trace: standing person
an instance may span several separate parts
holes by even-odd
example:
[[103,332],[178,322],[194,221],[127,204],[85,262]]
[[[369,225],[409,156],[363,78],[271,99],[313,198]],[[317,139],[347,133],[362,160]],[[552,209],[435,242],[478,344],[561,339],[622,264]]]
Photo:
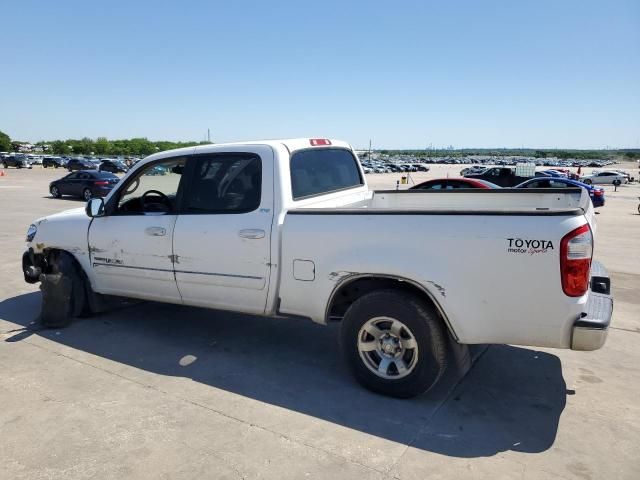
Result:
[[580,176],[581,174],[581,170],[582,166],[580,164],[577,171],[577,175]]

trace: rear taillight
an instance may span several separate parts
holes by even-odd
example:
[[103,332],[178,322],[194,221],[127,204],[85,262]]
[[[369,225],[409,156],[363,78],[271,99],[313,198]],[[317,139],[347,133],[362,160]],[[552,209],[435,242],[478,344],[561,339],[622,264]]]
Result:
[[604,191],[600,189],[593,191],[595,196],[602,196],[604,193]]
[[563,291],[567,296],[576,297],[584,295],[588,289],[590,277],[590,270],[593,247],[593,237],[589,225],[585,224],[569,233],[562,238],[560,246],[560,258],[561,278]]
[[103,185],[107,185],[110,183],[107,181],[96,181],[95,180],[94,185],[99,185],[99,186]]

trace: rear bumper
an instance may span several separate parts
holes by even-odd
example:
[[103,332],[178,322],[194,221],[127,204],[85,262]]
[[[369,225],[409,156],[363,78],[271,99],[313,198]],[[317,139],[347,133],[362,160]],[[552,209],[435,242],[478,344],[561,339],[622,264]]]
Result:
[[613,309],[613,299],[610,292],[610,279],[608,273],[600,263],[594,262],[592,268],[591,289],[585,310],[575,322],[573,328],[572,334],[571,349],[585,351],[596,350],[602,347],[606,340],[611,320]]

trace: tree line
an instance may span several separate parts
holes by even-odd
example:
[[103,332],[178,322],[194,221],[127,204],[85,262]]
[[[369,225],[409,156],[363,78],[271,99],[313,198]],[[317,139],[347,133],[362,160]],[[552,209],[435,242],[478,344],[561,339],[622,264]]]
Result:
[[42,143],[50,145],[51,152],[58,155],[81,154],[90,154],[102,156],[116,155],[121,156],[144,156],[161,151],[204,144],[208,142],[182,142],[160,141],[151,141],[146,138],[138,138],[114,140],[109,140],[103,136],[96,139],[85,138],[78,140],[73,139],[61,140],[56,140]]
[[[58,140],[39,142],[34,145],[38,146],[49,145],[47,152],[59,155],[135,156],[144,156],[161,151],[204,144],[209,142],[187,142],[151,141],[146,138],[137,138],[118,140],[110,140],[105,137],[99,137],[94,140],[90,138]],[[640,159],[640,149],[598,150],[547,149],[524,149],[466,149],[452,150],[448,149],[418,150],[379,150],[384,154],[403,154],[418,157],[444,156],[455,157],[472,155],[512,156],[521,155],[539,158],[580,159],[611,159],[615,160],[624,159],[633,160]],[[0,131],[0,151],[18,151],[19,145],[26,142],[12,141],[8,135]]]
[[[210,143],[208,142],[183,142],[161,141],[151,141],[146,138],[137,138],[114,140],[110,140],[105,137],[99,137],[95,139],[86,138],[35,142],[35,146],[48,146],[45,152],[60,155],[86,155],[109,156],[146,156],[161,151]],[[0,151],[18,151],[20,146],[27,142],[12,141],[8,135],[0,131]]]

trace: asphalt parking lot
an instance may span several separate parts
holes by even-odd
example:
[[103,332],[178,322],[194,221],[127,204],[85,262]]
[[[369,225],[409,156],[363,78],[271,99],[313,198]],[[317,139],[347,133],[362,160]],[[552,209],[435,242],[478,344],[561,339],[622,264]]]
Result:
[[[0,460],[0,479],[91,478],[155,478],[178,479],[225,478],[373,478],[426,479],[454,478],[531,479],[640,479],[640,315],[640,216],[637,211],[640,184],[606,188],[607,203],[598,216],[595,258],[604,263],[612,275],[615,303],[613,323],[606,346],[595,352],[546,350],[507,346],[489,346],[464,378],[450,378],[430,394],[408,401],[385,398],[361,389],[346,372],[337,350],[336,329],[293,320],[268,319],[148,302],[76,322],[64,330],[43,330],[38,323],[40,296],[37,286],[24,284],[19,266],[26,229],[33,219],[68,208],[83,206],[81,201],[49,198],[47,183],[65,172],[37,167],[31,171],[10,169],[0,180]],[[393,188],[400,174],[370,175],[373,188]],[[416,181],[459,171],[460,167],[439,166],[428,173],[411,174]]]

